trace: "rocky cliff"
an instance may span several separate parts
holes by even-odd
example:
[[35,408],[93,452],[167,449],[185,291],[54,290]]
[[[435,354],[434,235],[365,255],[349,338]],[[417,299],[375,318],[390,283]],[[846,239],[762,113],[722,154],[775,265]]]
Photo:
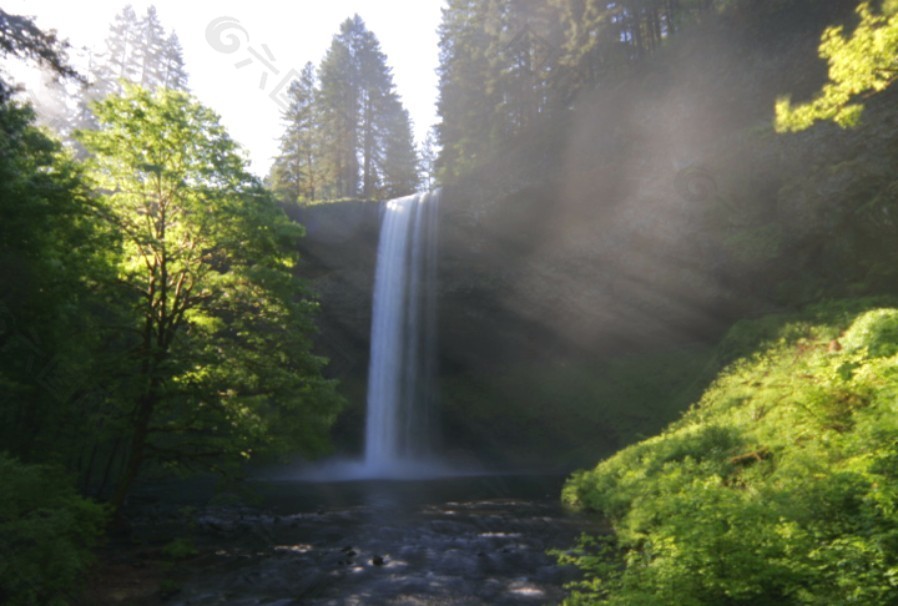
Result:
[[[686,38],[614,88],[582,96],[568,111],[521,137],[458,182],[445,186],[440,208],[439,281],[440,396],[446,449],[508,464],[583,463],[664,426],[697,398],[716,370],[714,342],[736,319],[797,307],[822,298],[887,292],[898,282],[890,248],[898,234],[894,219],[896,182],[892,168],[898,160],[894,90],[869,101],[862,127],[847,132],[826,124],[801,135],[777,135],[771,126],[774,101],[782,93],[805,99],[824,82],[827,70],[816,54],[826,14],[799,36],[766,31],[766,44],[757,44],[753,32],[718,28]],[[361,440],[373,279],[381,205],[375,202],[344,202],[302,208],[295,217],[307,226],[302,272],[322,301],[320,351],[332,360],[331,372],[342,379],[351,404],[335,436],[341,449],[357,449]]]

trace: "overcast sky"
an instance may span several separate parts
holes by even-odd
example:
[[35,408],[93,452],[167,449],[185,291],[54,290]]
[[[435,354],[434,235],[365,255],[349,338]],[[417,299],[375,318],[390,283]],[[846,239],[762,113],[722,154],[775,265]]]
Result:
[[[430,126],[436,122],[435,107],[437,85],[438,34],[441,0],[296,0],[289,2],[270,0],[232,0],[218,1],[182,0],[130,1],[138,15],[143,15],[149,3],[155,5],[164,28],[176,31],[183,46],[191,90],[204,103],[218,112],[232,137],[248,149],[254,173],[264,176],[277,149],[277,140],[283,129],[280,117],[286,83],[308,60],[318,65],[340,23],[357,12],[378,39],[392,69],[398,91],[413,120],[416,138],[421,142]],[[100,49],[116,14],[129,2],[114,0],[94,0],[85,3],[68,0],[4,0],[3,9],[9,13],[35,16],[37,24],[46,29],[56,29],[61,38],[67,38],[73,46]],[[229,37],[236,41],[236,49],[229,53],[222,50]]]

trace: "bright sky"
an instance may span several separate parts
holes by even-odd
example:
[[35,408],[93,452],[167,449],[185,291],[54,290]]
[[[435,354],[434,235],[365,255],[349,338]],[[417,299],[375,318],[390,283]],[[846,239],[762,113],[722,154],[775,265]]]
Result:
[[[416,138],[421,142],[436,120],[438,39],[436,31],[440,21],[442,0],[294,0],[290,2],[270,0],[229,0],[219,1],[177,0],[134,0],[130,2],[139,16],[153,3],[166,30],[175,29],[182,44],[191,90],[204,103],[220,114],[232,137],[248,149],[253,171],[263,177],[277,151],[277,140],[282,131],[280,87],[309,60],[318,66],[341,22],[357,12],[380,42],[393,73],[398,92],[413,121]],[[34,16],[39,27],[56,30],[74,46],[101,49],[112,19],[129,2],[121,0],[94,0],[85,3],[68,0],[4,0],[3,9],[10,13]],[[229,54],[220,49],[230,36],[240,44]]]

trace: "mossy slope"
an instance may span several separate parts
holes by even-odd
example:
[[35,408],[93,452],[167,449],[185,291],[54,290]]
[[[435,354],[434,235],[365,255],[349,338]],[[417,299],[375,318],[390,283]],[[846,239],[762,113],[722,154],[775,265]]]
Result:
[[598,540],[585,537],[578,549],[561,556],[585,569],[589,580],[577,585],[569,603],[714,605],[737,604],[898,604],[898,306],[866,301],[820,305],[795,318],[778,317],[736,325],[720,349],[727,356],[755,350],[731,362],[693,408],[659,435],[626,448],[593,469],[573,475],[563,492],[566,503],[606,514],[614,526],[614,537]]

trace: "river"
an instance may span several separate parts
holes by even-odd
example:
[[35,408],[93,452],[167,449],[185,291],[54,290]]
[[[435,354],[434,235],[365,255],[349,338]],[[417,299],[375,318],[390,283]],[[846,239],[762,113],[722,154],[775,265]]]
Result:
[[[199,552],[177,565],[171,574],[178,588],[164,602],[173,605],[289,606],[300,605],[448,605],[557,604],[564,598],[563,584],[578,577],[574,569],[558,566],[546,550],[570,548],[582,531],[600,532],[597,522],[563,510],[558,498],[563,478],[519,475],[470,477],[412,481],[362,481],[330,483],[283,481],[254,483],[260,501],[253,506],[226,504],[180,509],[191,517],[190,540]],[[135,536],[152,531],[165,521],[161,515],[143,514],[134,525]]]

